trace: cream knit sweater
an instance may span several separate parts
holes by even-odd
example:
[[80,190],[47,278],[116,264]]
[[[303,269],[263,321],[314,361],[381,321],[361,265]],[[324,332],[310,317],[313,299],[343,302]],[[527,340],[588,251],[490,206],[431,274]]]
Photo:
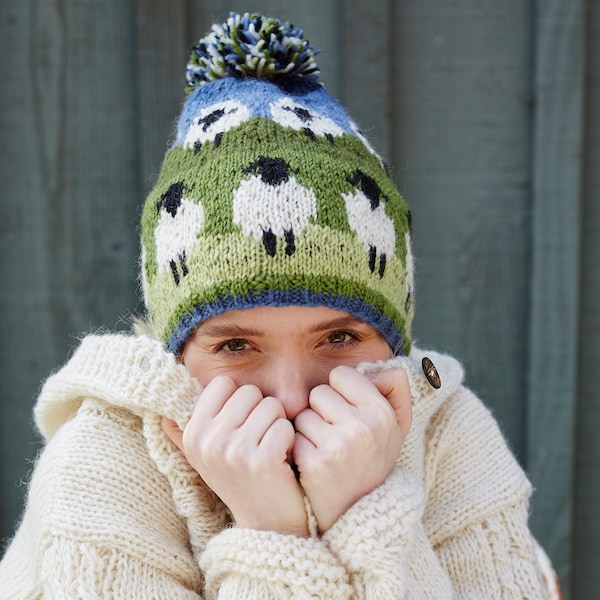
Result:
[[441,374],[442,388],[436,391],[427,383],[420,366],[421,353],[415,349],[410,357],[363,367],[378,370],[394,364],[407,370],[414,402],[413,425],[396,467],[383,484],[351,507],[327,533],[305,539],[269,532],[242,529],[231,525],[227,509],[173,447],[159,427],[162,414],[185,426],[199,393],[199,385],[157,342],[142,336],[104,335],[87,337],[65,367],[47,380],[35,410],[36,423],[48,443],[36,463],[23,520],[0,565],[0,598],[9,600],[44,598],[218,599],[392,599],[411,598],[534,599],[542,598],[526,521],[530,485],[507,448],[493,418],[476,397],[462,386],[462,368],[450,357],[429,353]]

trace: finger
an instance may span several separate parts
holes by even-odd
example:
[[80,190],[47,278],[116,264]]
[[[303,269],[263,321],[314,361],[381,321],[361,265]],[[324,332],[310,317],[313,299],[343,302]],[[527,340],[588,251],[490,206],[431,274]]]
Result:
[[309,465],[313,466],[319,463],[319,452],[316,444],[302,433],[296,430],[294,444],[292,451],[293,459],[301,476],[304,469]]
[[392,368],[374,374],[370,381],[387,400],[396,414],[398,424],[402,427],[403,431],[407,432],[410,427],[412,416],[412,411],[410,389],[408,378],[403,369],[397,368]]
[[[345,419],[353,418],[355,407],[341,394],[330,386],[323,384],[312,389],[309,395],[309,405],[312,410],[317,413],[321,420],[331,424],[341,422]],[[294,421],[296,423],[299,414]]]
[[262,451],[271,454],[278,455],[282,463],[287,463],[288,455],[292,452],[295,441],[295,432],[293,426],[285,417],[275,420],[267,430],[260,441],[260,447]]
[[223,407],[229,399],[238,388],[232,378],[228,376],[217,376],[211,380],[201,393],[199,399],[194,408],[194,418],[202,420],[216,416],[221,411]]
[[183,432],[178,426],[176,422],[163,416],[161,420],[161,426],[163,430],[167,436],[174,444],[178,448],[183,452],[183,444],[182,440]]
[[[299,413],[294,420],[294,427],[296,431],[316,445],[316,439],[322,439],[330,433],[331,425],[331,421],[326,420],[320,413],[312,409],[306,409]],[[346,404],[345,401],[341,400]]]
[[[264,435],[275,422],[280,419],[287,421],[284,408],[281,402],[277,399],[273,397],[265,397],[250,411],[244,423],[240,426],[240,430],[248,439],[253,441],[255,445],[259,445],[263,439]],[[290,422],[289,426],[293,429]]]
[[337,392],[350,404],[355,407],[360,409],[373,402],[384,402],[385,400],[381,393],[371,380],[354,369],[350,367],[341,365],[335,368],[330,372],[329,379],[330,386]]
[[263,400],[263,395],[258,387],[251,385],[243,385],[235,390],[225,402],[219,412],[215,417],[215,422],[230,428],[239,428],[246,422],[249,416]]

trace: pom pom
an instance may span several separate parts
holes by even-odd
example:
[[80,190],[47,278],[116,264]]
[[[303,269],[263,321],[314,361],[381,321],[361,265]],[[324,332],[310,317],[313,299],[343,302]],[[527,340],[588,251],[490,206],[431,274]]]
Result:
[[258,14],[243,14],[230,13],[229,19],[221,25],[215,24],[208,35],[202,39],[192,48],[186,71],[187,86],[186,91],[190,92],[202,85],[214,80],[229,77],[243,78],[248,77],[257,77],[273,80],[285,77],[296,76],[312,79],[318,78],[319,70],[313,58],[318,53],[304,37],[301,29],[295,29],[290,23],[283,23],[276,19],[264,17]]

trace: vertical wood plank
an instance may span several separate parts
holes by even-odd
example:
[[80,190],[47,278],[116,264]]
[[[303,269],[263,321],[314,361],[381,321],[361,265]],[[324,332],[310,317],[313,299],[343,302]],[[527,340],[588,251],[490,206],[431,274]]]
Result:
[[339,70],[342,83],[339,97],[378,153],[387,161],[393,171],[394,163],[392,138],[393,130],[392,124],[395,111],[390,73],[393,59],[393,29],[390,25],[393,4],[393,0],[388,0],[375,3],[349,0],[344,2],[338,26],[341,30],[341,41],[344,55]]
[[[2,183],[1,205],[3,217],[0,221],[0,335],[0,489],[0,538],[10,535],[15,521],[18,517],[25,488],[18,483],[27,473],[27,460],[31,460],[37,450],[35,435],[30,426],[31,410],[36,388],[43,371],[50,369],[52,354],[46,340],[46,320],[43,304],[35,294],[28,302],[24,291],[32,291],[34,281],[39,277],[38,264],[29,253],[34,237],[43,233],[43,224],[35,208],[35,198],[40,193],[39,184],[31,158],[30,141],[32,131],[30,81],[24,74],[28,69],[29,5],[13,3],[0,3],[0,51],[5,59],[1,67],[3,83],[0,87],[0,175]],[[47,60],[51,65],[54,57],[53,48],[49,46]],[[27,195],[29,207],[22,200],[24,191]]]
[[528,465],[536,491],[532,516],[532,527],[554,561],[567,595],[570,589],[573,503],[572,496],[574,448],[574,420],[577,392],[578,309],[581,178],[581,152],[583,136],[584,78],[584,1],[544,0],[536,4],[536,55],[534,80],[536,95],[533,147],[532,261],[529,343],[528,420]]
[[[136,210],[159,167],[182,102],[184,65],[189,44],[232,10],[264,12],[296,23],[322,53],[318,58],[326,86],[343,101],[377,147],[391,160],[396,180],[414,210],[417,263],[416,342],[452,352],[467,363],[468,382],[492,408],[536,484],[532,524],[563,579],[565,598],[598,596],[597,564],[600,557],[600,476],[599,457],[600,398],[594,381],[600,353],[600,250],[598,246],[600,170],[599,3],[586,0],[488,3],[471,0],[305,1],[105,0],[101,3],[77,0],[6,0],[0,4],[0,42],[2,81],[0,88],[0,178],[2,182],[0,238],[0,538],[9,535],[21,511],[28,468],[39,444],[31,427],[31,410],[40,381],[65,358],[77,334],[104,324],[110,327],[135,303]],[[588,87],[583,203],[580,208],[584,45],[588,41]],[[532,93],[536,95],[535,120],[530,137]],[[577,295],[579,267],[582,274],[580,300]],[[583,254],[579,262],[579,235],[583,235]],[[532,70],[530,49],[535,48],[536,61]],[[577,340],[577,306],[581,309]]]
[[172,0],[167,3],[161,0],[139,0],[137,15],[137,58],[138,88],[137,99],[139,110],[139,144],[141,163],[141,187],[146,193],[150,189],[160,166],[174,129],[174,122],[184,100],[185,74],[185,64],[188,49],[192,41],[188,40],[189,30],[189,9],[187,0]]
[[106,325],[112,328],[135,302],[134,264],[137,247],[134,223],[138,198],[132,49],[133,21],[132,3],[114,0],[98,4],[68,0],[28,1],[9,0],[1,4],[0,37],[3,51],[3,80],[0,112],[4,115],[0,140],[0,174],[3,184],[2,205],[9,218],[2,227],[1,246],[0,336],[1,344],[0,389],[0,429],[2,536],[9,535],[21,511],[25,487],[17,488],[18,481],[26,478],[30,459],[39,447],[31,426],[31,410],[41,380],[65,359],[78,334]]
[[393,153],[398,183],[412,208],[416,262],[416,310],[414,336],[417,344],[447,351],[465,362],[467,382],[495,412],[515,451],[524,460],[525,436],[524,432],[528,270],[529,171],[531,7],[519,0],[497,3],[409,0],[394,4],[391,41],[394,109]]
[[600,393],[598,385],[598,366],[600,362],[600,235],[600,135],[600,2],[589,2],[586,17],[587,62],[584,161],[584,181],[582,214],[581,291],[579,339],[578,400],[575,436],[575,470],[574,523],[573,585],[572,598],[600,598],[600,580],[597,575],[600,562],[600,438]]

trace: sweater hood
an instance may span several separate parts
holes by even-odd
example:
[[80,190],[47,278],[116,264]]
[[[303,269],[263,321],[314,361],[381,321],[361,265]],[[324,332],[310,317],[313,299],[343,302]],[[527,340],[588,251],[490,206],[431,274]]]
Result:
[[34,411],[35,423],[46,440],[50,439],[63,424],[74,416],[85,398],[96,398],[115,406],[129,411],[142,418],[159,414],[177,422],[181,428],[186,425],[201,390],[200,385],[175,358],[173,354],[167,353],[161,343],[146,336],[115,334],[87,336],[81,343],[65,366],[48,378],[43,387]]

